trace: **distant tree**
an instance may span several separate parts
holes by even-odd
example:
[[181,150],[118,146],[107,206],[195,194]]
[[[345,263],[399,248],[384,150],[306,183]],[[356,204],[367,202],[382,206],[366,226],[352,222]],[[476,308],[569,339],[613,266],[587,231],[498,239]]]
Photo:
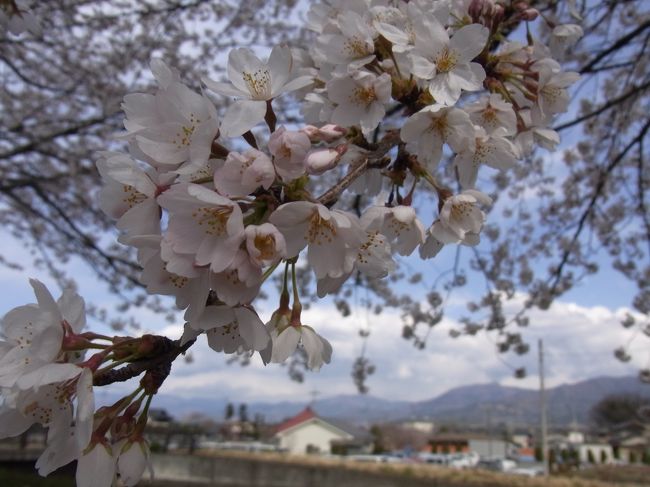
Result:
[[241,403],[243,404],[240,404],[238,414],[240,422],[248,422],[248,413],[247,406],[245,403]]
[[642,463],[646,465],[650,465],[650,451],[646,449],[643,453],[642,456]]
[[225,413],[225,420],[227,421],[232,419],[234,415],[234,406],[232,403],[228,403],[226,406]]
[[565,448],[561,450],[560,454],[561,460],[562,458],[562,463],[569,463],[570,459],[570,451],[567,449]]
[[648,422],[647,414],[644,413],[645,408],[650,408],[650,398],[641,396],[636,394],[613,394],[605,397],[594,406],[591,411],[591,418],[596,426],[609,430],[641,430]]
[[381,428],[377,425],[373,425],[370,430],[370,432],[373,438],[373,447],[372,454],[379,454],[383,453],[387,451],[384,444],[385,440],[383,432]]
[[593,464],[595,463],[595,457],[593,452],[590,448],[588,451],[587,449],[587,459],[588,463]]

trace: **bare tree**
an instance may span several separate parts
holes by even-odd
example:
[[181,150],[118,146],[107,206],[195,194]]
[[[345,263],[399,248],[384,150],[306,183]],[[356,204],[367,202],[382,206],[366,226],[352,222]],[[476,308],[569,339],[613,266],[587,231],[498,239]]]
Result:
[[[571,50],[567,66],[583,75],[572,109],[555,127],[569,144],[560,161],[539,154],[510,173],[500,173],[493,178],[491,196],[498,201],[480,248],[459,248],[448,270],[428,284],[424,301],[391,284],[396,281],[419,287],[423,276],[404,262],[391,281],[369,281],[360,275],[341,290],[335,302],[343,314],[348,313],[358,285],[371,291],[356,303],[377,313],[389,306],[404,312],[403,336],[422,349],[433,326],[441,321],[448,295],[472,279],[483,279],[486,291],[468,304],[468,312],[456,334],[496,333],[501,352],[525,353],[528,349],[520,327],[526,326],[531,308],[547,309],[553,301],[599,270],[598,260],[605,254],[613,267],[637,286],[631,303],[639,315],[624,321],[650,335],[650,212],[648,206],[650,175],[646,154],[650,124],[650,81],[649,64],[650,14],[646,1],[546,1],[530,2],[542,13],[541,31],[529,34],[549,37],[554,25],[568,21],[582,24],[586,36]],[[132,305],[147,305],[172,317],[167,302],[148,295],[141,289],[132,253],[105,235],[113,228],[95,201],[99,180],[94,165],[96,152],[105,149],[121,126],[120,101],[126,93],[146,89],[150,80],[143,74],[152,56],[162,57],[198,89],[200,75],[219,76],[224,52],[236,45],[266,46],[288,40],[297,48],[309,41],[293,20],[305,6],[293,1],[254,1],[240,2],[197,0],[133,1],[58,0],[40,3],[33,10],[42,23],[42,34],[15,36],[4,32],[0,38],[0,72],[4,88],[0,93],[0,219],[6,232],[33,252],[35,264],[47,268],[63,285],[72,281],[65,268],[70,259],[79,259],[122,300],[121,315]],[[352,373],[361,390],[365,390],[364,379],[374,368],[364,357]],[[365,204],[361,197],[347,195],[341,202],[357,209]],[[300,276],[300,286],[314,292],[308,273]],[[514,313],[508,301],[524,296],[523,305]],[[0,255],[0,263],[17,269],[21,265]],[[95,310],[98,317],[108,318],[104,310]],[[450,181],[454,179],[452,164],[448,164]],[[622,349],[616,354],[625,360],[627,352]]]

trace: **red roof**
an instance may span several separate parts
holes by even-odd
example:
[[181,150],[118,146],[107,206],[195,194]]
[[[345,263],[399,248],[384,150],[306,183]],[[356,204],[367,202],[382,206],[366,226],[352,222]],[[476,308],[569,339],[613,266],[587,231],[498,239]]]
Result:
[[284,421],[284,422],[277,426],[275,432],[277,433],[294,427],[313,418],[316,418],[317,416],[313,410],[309,406],[295,416]]

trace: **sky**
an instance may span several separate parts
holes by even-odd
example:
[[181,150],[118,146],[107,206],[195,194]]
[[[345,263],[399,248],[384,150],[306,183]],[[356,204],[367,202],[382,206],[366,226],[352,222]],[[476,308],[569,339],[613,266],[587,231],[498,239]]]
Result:
[[[273,364],[264,367],[258,355],[253,357],[251,366],[227,365],[224,356],[208,348],[203,337],[192,349],[193,362],[177,361],[160,392],[185,397],[212,397],[240,402],[310,401],[314,390],[322,397],[357,393],[350,375],[351,367],[363,344],[357,333],[364,327],[370,330],[366,354],[377,370],[368,380],[371,395],[382,398],[416,401],[432,398],[452,388],[471,384],[495,382],[504,385],[531,388],[538,388],[536,340],[544,339],[546,381],[549,387],[603,375],[620,376],[636,374],[639,368],[648,366],[647,337],[637,337],[632,343],[633,361],[624,364],[615,359],[612,350],[631,341],[635,332],[623,328],[619,323],[629,310],[624,305],[629,297],[624,280],[611,271],[603,271],[545,311],[532,311],[530,327],[523,334],[532,347],[526,356],[499,355],[490,337],[482,333],[472,337],[451,338],[448,331],[456,325],[452,318],[469,297],[461,292],[454,294],[448,304],[449,316],[434,328],[424,350],[418,350],[401,338],[402,317],[395,310],[386,310],[379,315],[368,314],[362,309],[353,309],[351,316],[343,319],[330,303],[319,304],[304,312],[304,323],[313,327],[330,341],[334,349],[332,361],[318,372],[308,372],[304,384],[289,380],[285,367]],[[24,273],[0,268],[0,287],[11,292],[0,293],[0,315],[14,307],[34,300],[27,276],[43,280],[57,298],[60,291],[44,272],[29,266],[29,256],[10,236],[1,234],[3,255],[28,265]],[[74,258],[71,270],[79,280],[80,294],[89,300],[109,304],[112,298]],[[181,324],[154,326],[164,320],[147,310],[135,311],[135,317],[148,330],[174,338],[182,334]],[[527,367],[528,375],[524,380],[513,378],[513,368]],[[125,383],[113,388],[115,392],[131,392],[134,383]],[[270,317],[271,304],[267,303],[258,308],[263,319]],[[427,261],[425,265],[435,272],[444,266],[436,261]],[[524,296],[517,296],[510,305],[513,312]]]
[[[458,326],[454,321],[477,285],[472,283],[452,296],[447,316],[432,332],[424,350],[418,350],[401,338],[402,319],[397,311],[386,310],[380,315],[367,315],[364,309],[354,309],[349,318],[342,318],[329,301],[316,305],[303,313],[304,323],[312,326],[332,343],[334,350],[332,363],[324,366],[320,372],[307,373],[305,382],[301,384],[289,380],[285,367],[274,364],[265,367],[257,355],[248,367],[227,365],[224,356],[209,349],[202,337],[192,349],[193,363],[177,361],[161,392],[189,397],[217,397],[237,401],[309,401],[314,390],[321,396],[357,393],[350,375],[352,363],[361,350],[362,342],[358,335],[360,329],[370,329],[366,355],[377,369],[367,382],[371,395],[386,399],[415,400],[429,399],[455,387],[472,384],[494,382],[504,385],[538,388],[536,340],[543,338],[546,355],[546,381],[549,386],[575,382],[602,375],[616,376],[635,375],[640,368],[650,366],[647,337],[639,336],[619,325],[636,288],[602,261],[601,272],[589,277],[559,300],[547,311],[533,310],[530,323],[523,336],[531,345],[531,351],[523,357],[497,354],[492,337],[482,333],[472,337],[450,338],[449,331]],[[61,292],[44,270],[34,268],[30,263],[32,259],[20,242],[0,229],[0,252],[7,260],[21,262],[26,268],[21,272],[0,267],[0,315],[19,305],[35,301],[27,278],[39,278],[48,285],[56,298]],[[90,271],[73,258],[69,268],[79,284],[79,293],[90,301],[110,307],[115,301],[105,287],[98,283]],[[165,325],[161,317],[141,308],[132,314],[146,330],[176,338],[182,333],[180,317],[177,325]],[[427,282],[432,282],[437,274],[452,264],[453,250],[445,249],[437,259],[420,264]],[[613,350],[629,343],[633,361],[623,364],[614,357]],[[512,370],[523,366],[527,367],[528,375],[525,379],[514,379]],[[265,303],[259,311],[263,319],[270,317],[271,304]],[[116,390],[131,391],[132,384],[115,386]],[[509,306],[514,308],[524,297],[518,296]],[[100,326],[96,331],[108,332]]]

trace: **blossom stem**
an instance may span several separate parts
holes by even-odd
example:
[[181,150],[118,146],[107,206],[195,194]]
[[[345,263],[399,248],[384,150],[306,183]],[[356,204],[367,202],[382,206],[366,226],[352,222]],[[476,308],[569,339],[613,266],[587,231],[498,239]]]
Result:
[[266,281],[278,267],[280,263],[280,260],[266,270],[263,274],[261,280],[262,283]]
[[96,375],[100,375],[124,363],[134,359],[136,355],[128,355],[130,356],[117,360],[113,361],[112,363],[102,368],[97,370]]
[[295,263],[294,261],[291,265],[292,269],[292,289],[293,293],[294,305],[294,307],[296,303],[300,304],[299,294],[297,284],[297,279],[295,269]]

